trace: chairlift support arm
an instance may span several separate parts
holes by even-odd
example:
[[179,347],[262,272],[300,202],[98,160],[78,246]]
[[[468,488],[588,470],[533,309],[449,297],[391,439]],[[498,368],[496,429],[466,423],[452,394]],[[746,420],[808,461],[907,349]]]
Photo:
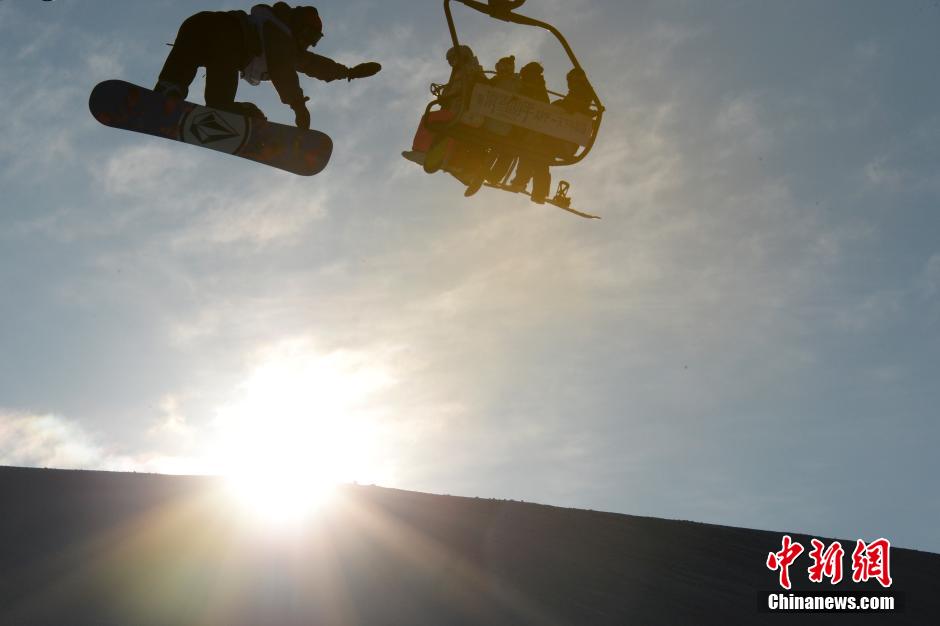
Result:
[[[505,4],[496,4],[484,2],[477,0],[454,0],[457,2],[491,17],[508,22],[545,29],[555,36],[564,49],[574,67],[583,70],[573,50],[561,32],[551,24],[526,16],[514,13],[515,9],[520,7],[527,0],[505,0]],[[450,5],[452,0],[444,0],[444,10],[454,48],[460,45],[455,23],[452,14]],[[603,112],[604,108],[595,90],[591,85],[592,94],[599,111]]]
[[[562,34],[551,24],[512,12],[527,0],[515,0],[502,6],[498,5],[494,6],[477,0],[454,0],[468,7],[483,13],[493,18],[522,25],[539,27],[549,31],[557,38],[564,48],[574,67],[582,69],[572,49]],[[444,9],[454,47],[460,45],[450,6],[451,0],[444,0]]]

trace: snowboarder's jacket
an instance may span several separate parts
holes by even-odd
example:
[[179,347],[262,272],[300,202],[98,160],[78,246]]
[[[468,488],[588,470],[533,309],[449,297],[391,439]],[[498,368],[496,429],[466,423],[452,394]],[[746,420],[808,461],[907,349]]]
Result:
[[[238,58],[233,60],[241,69],[241,76],[248,82],[256,85],[263,80],[271,80],[283,103],[293,106],[304,103],[304,95],[299,83],[297,71],[301,71],[312,77],[327,81],[346,77],[348,68],[328,58],[300,48],[290,27],[291,7],[283,2],[277,2],[272,6],[260,4],[253,7],[250,14],[240,10],[216,14],[222,19],[234,21],[240,30],[239,40],[227,46]],[[224,22],[215,22],[217,28],[224,31]],[[201,15],[210,16],[208,12]]]
[[265,5],[257,5],[252,7],[250,16],[242,11],[237,11],[244,40],[245,50],[249,59],[241,71],[242,78],[255,86],[263,80],[271,80],[285,105],[303,98],[295,70],[299,49],[289,25],[289,10],[286,5],[278,3],[275,8]]
[[314,77],[330,80],[344,76],[347,68],[327,58],[300,48],[289,25],[291,8],[285,3],[279,2],[271,6],[261,4],[253,6],[250,14],[240,11],[235,11],[242,29],[247,59],[241,73],[246,82],[256,85],[263,80],[271,80],[281,99],[286,104],[302,102],[304,97],[296,73],[299,69]]

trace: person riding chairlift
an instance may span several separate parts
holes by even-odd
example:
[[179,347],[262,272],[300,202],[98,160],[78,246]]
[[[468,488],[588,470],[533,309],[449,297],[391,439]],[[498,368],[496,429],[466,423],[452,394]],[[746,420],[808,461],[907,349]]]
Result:
[[404,154],[408,157],[421,163],[427,172],[434,172],[443,166],[446,160],[448,171],[462,182],[467,185],[470,169],[469,164],[479,157],[477,148],[436,133],[428,126],[428,122],[432,123],[452,120],[457,111],[462,110],[464,103],[459,100],[468,98],[474,84],[485,80],[484,70],[470,47],[463,45],[449,48],[445,57],[452,70],[447,83],[442,86],[432,85],[432,90],[441,106],[441,110],[429,112],[427,119],[422,118],[414,138],[411,151]]
[[[595,114],[592,109],[593,91],[582,68],[574,68],[566,75],[568,94],[550,103],[570,114],[579,114],[591,117]],[[550,190],[551,180],[548,161],[526,157],[519,159],[515,179],[509,184],[512,191],[523,191],[530,178],[533,183],[532,200],[537,203],[544,202]],[[527,139],[531,145],[559,156],[571,156],[578,150],[578,144],[528,131]],[[530,68],[527,82],[529,86],[526,95],[548,101],[547,90],[543,91],[544,81],[541,77],[541,66]],[[491,175],[504,177],[508,172],[504,169],[500,172],[495,165]],[[527,67],[538,64],[529,64]]]
[[[496,74],[489,79],[489,84],[494,87],[512,93],[521,93],[521,81],[519,75],[515,71],[515,55],[509,55],[500,59],[495,66]],[[491,166],[484,176],[485,180],[493,185],[498,184],[505,178],[513,164],[516,155],[506,150],[493,149],[495,157]],[[520,137],[522,130],[508,123],[495,120],[487,119],[484,127],[495,134],[503,136]]]
[[[531,200],[540,204],[544,203],[550,191],[551,179],[548,160],[526,155],[519,158],[515,177],[509,185],[509,189],[516,192],[523,191],[531,179],[532,182]],[[521,94],[527,97],[548,104],[550,100],[543,74],[543,67],[537,62],[530,62],[520,70]],[[546,145],[546,137],[540,133],[532,131],[524,131],[523,140],[529,147],[535,150],[544,149]]]
[[[594,94],[593,89],[588,81],[584,70],[580,68],[574,68],[566,75],[568,94],[551,103],[561,108],[568,114],[578,114],[593,118],[596,112],[591,108]],[[578,144],[561,140],[556,140],[557,154],[561,156],[571,156],[578,150]]]

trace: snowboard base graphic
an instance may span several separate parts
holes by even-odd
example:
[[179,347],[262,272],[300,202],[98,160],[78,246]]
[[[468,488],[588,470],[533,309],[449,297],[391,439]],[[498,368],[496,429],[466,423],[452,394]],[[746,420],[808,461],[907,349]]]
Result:
[[104,125],[182,142],[233,155],[304,176],[316,175],[328,164],[332,150],[332,141],[327,134],[314,130],[303,130],[295,127],[195,104],[178,98],[168,98],[151,90],[120,80],[108,80],[96,85],[89,98],[89,108],[93,116]]

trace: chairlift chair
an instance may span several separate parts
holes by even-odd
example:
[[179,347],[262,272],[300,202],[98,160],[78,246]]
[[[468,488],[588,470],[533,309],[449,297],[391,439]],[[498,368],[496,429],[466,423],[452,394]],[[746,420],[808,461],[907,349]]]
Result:
[[[450,93],[445,99],[445,85],[432,85],[433,100],[427,105],[421,120],[421,127],[432,134],[435,145],[449,138],[461,144],[479,149],[535,159],[552,167],[572,165],[584,159],[594,146],[605,109],[585,73],[585,83],[589,100],[587,107],[588,114],[570,113],[557,106],[543,103],[483,81],[462,81],[457,94]],[[451,8],[451,2],[457,2],[495,19],[516,24],[544,29],[551,33],[563,47],[574,68],[583,69],[566,39],[553,25],[514,12],[527,0],[444,0],[444,10],[454,49],[461,46]],[[403,152],[405,157],[423,164],[430,174],[440,168],[439,159],[432,163],[416,156],[419,152]],[[514,127],[552,138],[547,142],[524,142],[525,133],[509,132]],[[569,211],[570,200],[567,196],[568,182],[559,181],[564,184],[554,198],[563,202],[559,206]],[[549,94],[560,96],[565,95],[549,90]],[[506,189],[505,185],[494,185]]]

